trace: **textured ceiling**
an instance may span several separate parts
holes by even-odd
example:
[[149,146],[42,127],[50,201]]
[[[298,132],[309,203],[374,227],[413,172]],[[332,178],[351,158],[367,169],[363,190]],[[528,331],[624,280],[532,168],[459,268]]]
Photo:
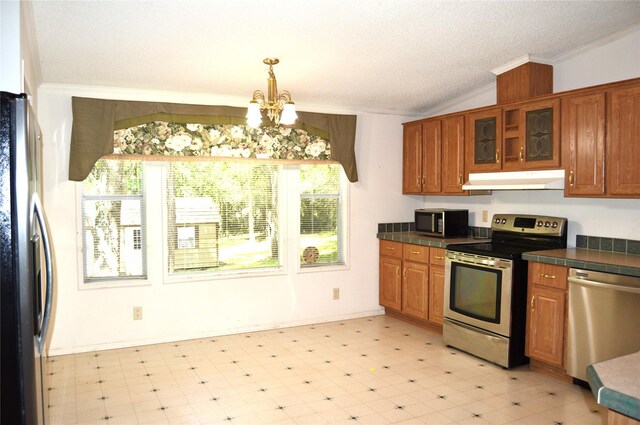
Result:
[[255,89],[266,90],[267,67],[261,62],[264,57],[279,57],[280,63],[275,69],[280,89],[289,89],[298,105],[336,106],[362,110],[407,113],[418,113],[494,81],[491,70],[528,54],[552,59],[579,47],[640,22],[640,1],[489,1],[453,2],[406,0],[286,0],[60,1],[36,0],[32,5],[44,83],[92,85],[191,92],[249,98]]

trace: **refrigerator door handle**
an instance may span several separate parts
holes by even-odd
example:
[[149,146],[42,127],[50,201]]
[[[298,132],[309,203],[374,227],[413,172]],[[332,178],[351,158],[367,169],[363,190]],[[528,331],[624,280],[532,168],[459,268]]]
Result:
[[40,227],[43,245],[43,249],[45,258],[45,263],[46,283],[45,287],[46,299],[44,308],[42,325],[40,333],[36,338],[41,352],[43,351],[50,319],[52,306],[53,285],[51,248],[49,241],[49,234],[41,203],[37,193],[33,193],[32,197],[33,201],[33,211]]

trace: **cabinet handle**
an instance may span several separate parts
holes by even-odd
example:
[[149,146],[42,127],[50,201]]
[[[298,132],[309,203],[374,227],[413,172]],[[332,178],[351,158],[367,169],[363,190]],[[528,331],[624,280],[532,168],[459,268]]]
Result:
[[422,185],[424,188],[425,184],[425,178],[423,175],[422,180]]
[[520,162],[524,162],[524,147],[520,147],[519,158],[519,160]]
[[495,161],[496,163],[500,163],[500,149],[497,149],[496,152]]
[[411,251],[412,254],[419,255],[420,253],[420,251]]
[[438,260],[441,260],[445,258],[444,256],[439,256],[435,255],[434,258]]
[[395,248],[390,246],[387,246],[386,248],[387,250],[391,250],[391,251],[395,250]]
[[416,179],[416,185],[419,186],[420,186],[420,176],[417,176]]
[[530,302],[531,311],[534,311],[534,305],[535,295],[533,295]]
[[462,185],[462,174],[459,174],[458,177],[458,184],[459,186]]
[[569,183],[570,187],[574,187],[574,171],[572,170],[570,170],[569,177]]
[[544,278],[552,279],[556,279],[556,276],[554,275],[546,275],[548,274],[541,273],[541,275],[540,276]]
[[403,271],[403,278],[406,279],[406,268],[404,268]]
[[396,275],[398,279],[400,276],[400,272],[399,270],[401,269],[397,268],[396,271]]

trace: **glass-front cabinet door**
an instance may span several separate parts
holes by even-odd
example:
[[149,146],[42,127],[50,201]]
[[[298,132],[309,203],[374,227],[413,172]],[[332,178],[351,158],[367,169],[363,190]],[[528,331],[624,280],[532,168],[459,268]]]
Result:
[[502,152],[501,148],[502,142],[502,110],[498,108],[494,109],[468,114],[467,119],[467,138],[468,142],[465,161],[468,172],[499,171],[502,167]]
[[504,139],[504,169],[539,169],[559,167],[560,163],[560,145],[559,141],[560,129],[559,98],[522,104],[518,109],[505,110],[504,115],[505,134]]

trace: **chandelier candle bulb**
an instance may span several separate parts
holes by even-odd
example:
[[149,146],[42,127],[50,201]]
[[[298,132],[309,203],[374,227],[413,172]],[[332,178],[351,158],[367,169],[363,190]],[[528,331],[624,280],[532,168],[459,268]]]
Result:
[[284,125],[290,125],[294,124],[297,117],[295,110],[295,105],[289,92],[285,90],[279,93],[277,87],[277,81],[272,67],[280,62],[278,58],[266,58],[262,61],[269,66],[269,72],[267,96],[266,99],[263,91],[259,90],[254,91],[253,96],[248,108],[247,116],[247,122],[250,127],[257,127],[261,122],[261,111],[266,110],[270,120],[277,126],[281,123]]

